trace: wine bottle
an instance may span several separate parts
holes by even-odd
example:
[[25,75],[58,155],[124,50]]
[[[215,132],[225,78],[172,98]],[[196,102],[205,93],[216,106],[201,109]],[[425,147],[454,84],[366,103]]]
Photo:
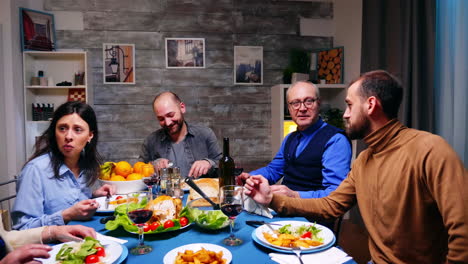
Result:
[[223,155],[221,159],[219,161],[219,186],[220,188],[226,185],[235,185],[235,176],[234,172],[235,166],[234,160],[229,156],[229,138],[224,138],[223,141]]

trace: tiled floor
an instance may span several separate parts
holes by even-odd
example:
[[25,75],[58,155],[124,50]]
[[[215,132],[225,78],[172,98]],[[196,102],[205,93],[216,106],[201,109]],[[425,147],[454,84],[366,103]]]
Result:
[[341,230],[338,245],[342,247],[346,253],[353,257],[355,261],[359,264],[366,264],[370,260],[370,256],[368,248],[368,235],[366,229],[362,226],[351,221],[346,219],[345,218],[342,222]]

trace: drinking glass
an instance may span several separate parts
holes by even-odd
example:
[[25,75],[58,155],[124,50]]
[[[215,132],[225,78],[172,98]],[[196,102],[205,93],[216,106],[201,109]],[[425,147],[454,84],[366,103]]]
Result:
[[126,210],[128,218],[138,227],[139,241],[138,246],[137,246],[129,251],[135,255],[141,255],[149,253],[152,251],[152,247],[144,244],[144,232],[143,228],[145,223],[151,219],[153,212],[152,210],[144,209],[145,205],[147,204],[150,199],[151,195],[148,191],[143,191],[141,192],[136,192],[127,194],[127,210]]
[[235,237],[234,232],[233,234],[234,221],[237,215],[241,213],[243,209],[243,187],[235,185],[226,185],[220,188],[220,200],[221,210],[225,215],[229,217],[230,225],[230,233],[229,237],[225,238],[223,241],[224,244],[231,246],[236,246],[242,244],[243,241],[239,238]]

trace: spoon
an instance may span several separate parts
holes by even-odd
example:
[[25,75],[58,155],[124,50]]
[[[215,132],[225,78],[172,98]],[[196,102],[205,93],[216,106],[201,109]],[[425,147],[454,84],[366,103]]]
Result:
[[192,188],[198,193],[206,200],[211,204],[214,210],[219,210],[220,208],[219,204],[218,204],[214,202],[198,187],[192,179],[191,177],[186,177],[184,181]]

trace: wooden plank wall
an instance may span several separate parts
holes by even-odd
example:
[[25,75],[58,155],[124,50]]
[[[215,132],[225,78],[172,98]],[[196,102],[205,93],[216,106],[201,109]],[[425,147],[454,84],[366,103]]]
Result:
[[[84,30],[57,30],[57,43],[60,49],[80,48],[88,51],[89,84],[94,92],[94,108],[97,112],[100,132],[99,150],[106,160],[136,162],[142,141],[148,134],[159,127],[152,112],[151,102],[155,95],[161,91],[170,90],[179,94],[188,106],[186,120],[207,125],[213,129],[221,145],[223,136],[231,138],[231,156],[246,170],[257,168],[270,161],[270,139],[271,127],[270,104],[270,87],[282,82],[282,72],[288,63],[288,52],[291,48],[314,49],[332,47],[333,37],[300,36],[299,29],[300,17],[329,19],[333,18],[333,5],[329,2],[311,2],[267,0],[59,0],[44,0],[44,9],[50,11],[75,11],[83,13]],[[102,75],[102,43],[134,43],[136,50],[136,85],[104,85]],[[165,37],[205,37],[206,51],[206,69],[165,69]],[[235,45],[264,46],[264,86],[233,86],[233,49]]]

